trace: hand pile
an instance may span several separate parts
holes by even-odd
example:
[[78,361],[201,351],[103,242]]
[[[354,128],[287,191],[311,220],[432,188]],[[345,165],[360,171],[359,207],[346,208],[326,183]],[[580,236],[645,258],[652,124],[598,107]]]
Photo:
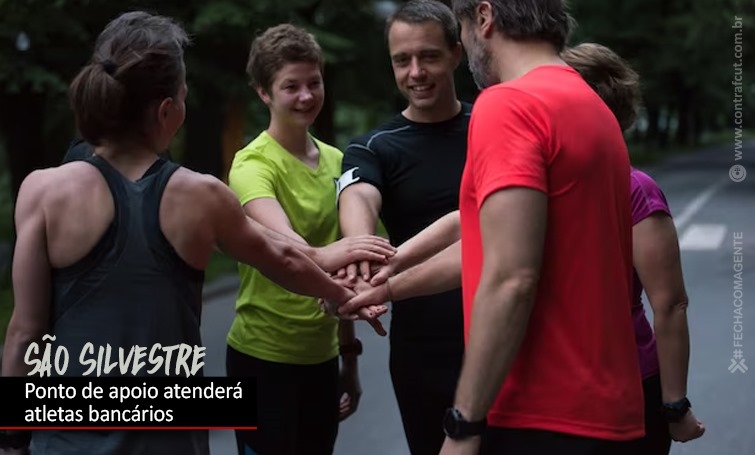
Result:
[[320,301],[321,310],[329,314],[344,319],[355,320],[359,319],[367,321],[379,335],[384,337],[387,333],[378,318],[388,312],[388,307],[384,304],[390,300],[390,295],[387,280],[393,273],[394,268],[392,262],[380,263],[365,261],[359,264],[352,264],[334,273],[331,277],[341,285],[353,291],[355,295],[349,300],[345,302],[336,302]]

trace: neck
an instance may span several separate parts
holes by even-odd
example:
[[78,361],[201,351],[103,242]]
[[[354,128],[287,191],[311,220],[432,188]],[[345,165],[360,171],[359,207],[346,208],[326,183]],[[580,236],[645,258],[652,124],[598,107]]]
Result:
[[418,109],[410,104],[401,114],[411,121],[418,123],[437,123],[451,119],[459,113],[461,109],[461,102],[457,99],[455,90],[451,90],[439,99],[435,105],[427,109]]
[[107,161],[115,168],[125,176],[131,180],[135,180],[142,177],[146,171],[155,161],[158,155],[157,151],[142,145],[105,142],[101,145],[94,148],[94,153]]
[[504,82],[516,79],[523,76],[537,67],[547,65],[566,65],[566,63],[562,60],[552,44],[540,41],[534,42],[518,42],[506,39],[498,35],[496,41],[492,46],[493,60],[496,64],[497,75],[500,82]]
[[284,126],[272,119],[266,132],[272,137],[286,150],[293,155],[300,157],[306,157],[310,140],[307,128],[292,127],[288,125]]

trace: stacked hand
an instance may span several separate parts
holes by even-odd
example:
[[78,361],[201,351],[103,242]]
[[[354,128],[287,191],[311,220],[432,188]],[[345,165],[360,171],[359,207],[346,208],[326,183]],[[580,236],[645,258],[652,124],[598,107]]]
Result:
[[321,308],[329,314],[336,315],[341,318],[354,320],[361,319],[368,321],[379,335],[383,336],[387,334],[378,318],[389,310],[385,304],[390,299],[390,295],[387,280],[392,274],[394,269],[390,261],[386,263],[373,263],[365,265],[354,264],[339,271],[332,276],[338,283],[354,291],[355,295],[349,301],[338,304],[331,302],[321,302]]

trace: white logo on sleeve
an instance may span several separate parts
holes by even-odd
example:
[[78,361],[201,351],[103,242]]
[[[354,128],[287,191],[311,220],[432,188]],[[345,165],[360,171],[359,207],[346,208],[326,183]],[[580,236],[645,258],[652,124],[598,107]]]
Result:
[[360,177],[354,175],[359,168],[358,167],[354,167],[343,173],[342,176],[335,181],[337,194],[336,199],[340,198],[340,193],[348,186],[359,181]]

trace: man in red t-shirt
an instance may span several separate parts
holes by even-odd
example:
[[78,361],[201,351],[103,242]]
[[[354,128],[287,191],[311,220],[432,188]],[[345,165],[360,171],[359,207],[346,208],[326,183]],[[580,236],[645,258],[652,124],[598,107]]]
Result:
[[525,0],[453,1],[462,26],[462,39],[475,81],[483,89],[474,106],[470,123],[467,161],[461,185],[462,277],[465,318],[466,353],[454,407],[449,410],[444,424],[448,437],[441,453],[476,453],[481,439],[475,435],[487,415],[487,428],[480,453],[620,453],[631,450],[632,441],[643,436],[642,391],[630,310],[632,257],[628,154],[619,125],[610,110],[576,72],[558,57],[568,34],[570,21],[561,1],[535,2]]

